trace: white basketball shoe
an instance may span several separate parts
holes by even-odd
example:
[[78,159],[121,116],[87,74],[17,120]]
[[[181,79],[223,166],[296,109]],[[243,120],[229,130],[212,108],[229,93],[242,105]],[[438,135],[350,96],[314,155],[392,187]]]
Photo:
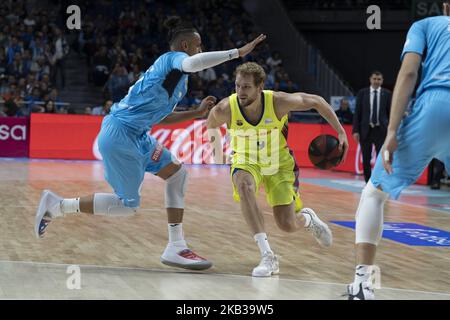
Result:
[[375,300],[374,291],[373,287],[371,282],[367,281],[363,282],[357,283],[352,283],[348,285],[347,286],[347,293],[343,296],[347,296],[349,300]]
[[259,265],[253,269],[252,276],[255,277],[270,277],[271,275],[275,275],[279,273],[279,265],[277,256],[272,252],[268,251],[266,251],[263,255],[261,261]]
[[160,259],[161,262],[169,266],[176,267],[193,270],[204,270],[209,269],[212,265],[212,263],[206,259],[198,255],[190,249],[187,246],[186,242],[183,240],[175,243],[169,243],[167,246]]
[[58,217],[63,216],[60,206],[61,202],[63,198],[49,190],[43,190],[40,200],[35,219],[35,233],[38,238],[43,237],[46,231],[47,226],[51,221],[51,219]]
[[332,243],[332,233],[327,224],[320,220],[316,213],[312,209],[308,208],[304,208],[300,211],[303,215],[307,215],[311,218],[309,224],[305,227],[308,231],[312,233],[318,243],[322,246],[326,247],[330,247]]

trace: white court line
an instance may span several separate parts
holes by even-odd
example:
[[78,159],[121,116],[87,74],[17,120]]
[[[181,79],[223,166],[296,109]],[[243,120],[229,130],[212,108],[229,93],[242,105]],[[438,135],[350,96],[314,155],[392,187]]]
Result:
[[[200,275],[213,275],[234,278],[238,277],[243,278],[248,278],[253,279],[252,276],[241,275],[221,273],[213,273],[194,271],[183,270],[175,271],[163,269],[153,269],[149,268],[129,267],[109,266],[93,265],[68,264],[60,263],[49,263],[45,262],[23,261],[18,261],[0,260],[0,263],[25,264],[36,265],[65,267],[73,265],[77,265],[81,268],[94,268],[101,269],[124,270],[144,271],[153,272],[173,273],[178,274],[188,274],[192,275],[192,273]],[[294,282],[299,282],[315,284],[320,285],[327,285],[346,286],[347,284],[331,282],[321,281],[314,281],[297,279],[281,278],[276,277],[272,278],[266,278],[268,279],[285,281]],[[425,291],[395,288],[386,287],[382,287],[381,290],[392,290],[404,292],[412,292],[416,293],[427,294],[442,295],[450,297],[450,293],[436,292]]]

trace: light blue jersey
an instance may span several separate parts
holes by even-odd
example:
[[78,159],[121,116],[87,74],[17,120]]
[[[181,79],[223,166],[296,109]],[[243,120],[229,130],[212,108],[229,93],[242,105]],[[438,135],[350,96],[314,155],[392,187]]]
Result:
[[158,123],[173,111],[176,106],[183,98],[187,91],[188,75],[182,71],[182,60],[189,56],[184,52],[175,52],[171,51],[160,56],[154,63],[134,85],[130,87],[128,93],[119,103],[115,103],[111,109],[111,115],[117,119],[128,128],[138,133],[146,132],[150,130],[153,125]]
[[122,201],[125,206],[135,208],[140,207],[140,190],[146,172],[156,174],[171,163],[178,161],[171,154],[169,150],[160,144],[149,132],[152,126],[170,114],[187,92],[188,75],[182,72],[182,60],[188,56],[185,52],[168,52],[159,57],[155,62],[135,84],[130,88],[128,93],[120,102],[113,105],[110,114],[104,118],[98,140],[99,150],[103,157],[105,178]]
[[415,22],[411,27],[408,33],[401,57],[401,60],[407,52],[414,52],[422,55],[422,77],[420,85],[417,91],[417,97],[426,90],[433,88],[446,88],[450,90],[450,17],[444,16],[437,16],[428,18]]
[[403,119],[397,134],[398,148],[394,151],[392,164],[393,174],[387,174],[383,166],[381,154],[379,154],[370,180],[375,187],[379,186],[394,199],[398,198],[402,190],[416,181],[433,158],[438,159],[445,163],[446,168],[450,170],[450,17],[438,16],[421,20],[413,24],[409,30],[402,54],[402,59],[407,52],[414,52],[422,55],[422,79],[416,94],[416,98],[412,106],[411,114]]

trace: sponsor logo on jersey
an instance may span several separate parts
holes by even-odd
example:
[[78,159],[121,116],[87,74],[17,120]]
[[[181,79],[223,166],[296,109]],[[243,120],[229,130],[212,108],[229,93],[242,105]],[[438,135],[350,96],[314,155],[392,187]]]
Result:
[[151,157],[152,160],[156,162],[160,160],[161,156],[162,156],[163,150],[164,147],[160,144],[158,143]]

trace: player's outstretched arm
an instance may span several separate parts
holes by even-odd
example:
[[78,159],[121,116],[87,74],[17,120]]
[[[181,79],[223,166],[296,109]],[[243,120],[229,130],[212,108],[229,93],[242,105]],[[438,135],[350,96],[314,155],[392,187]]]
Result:
[[239,57],[243,57],[253,51],[257,44],[263,41],[267,37],[262,34],[256,38],[242,47],[238,49],[233,49],[225,51],[215,51],[200,53],[194,55],[186,58],[182,61],[182,70],[189,73],[198,72],[205,69],[210,68],[230,60],[235,59]]
[[210,145],[213,151],[214,160],[216,164],[222,164],[226,163],[226,160],[223,151],[222,136],[219,127],[226,123],[230,122],[231,116],[231,112],[228,100],[228,98],[225,98],[218,103],[211,111],[208,117],[207,121],[207,125],[208,137]]
[[339,149],[343,151],[343,156],[341,160],[341,163],[345,161],[348,150],[348,142],[346,133],[339,121],[333,109],[322,97],[315,95],[303,93],[292,93],[292,94],[281,92],[276,92],[274,95],[274,103],[277,108],[277,114],[279,110],[283,116],[291,111],[304,111],[314,109],[318,111],[336,131],[338,133],[339,145]]
[[211,109],[215,104],[217,99],[213,96],[209,96],[204,98],[200,104],[195,110],[178,112],[174,112],[170,114],[159,123],[163,124],[172,124],[182,122],[188,120],[205,117]]
[[418,73],[422,58],[419,54],[413,52],[409,52],[405,54],[396,82],[394,89],[390,111],[390,116],[387,135],[382,150],[383,166],[388,173],[392,173],[393,152],[397,149],[397,140],[396,135],[402,118],[415,87],[418,76]]

